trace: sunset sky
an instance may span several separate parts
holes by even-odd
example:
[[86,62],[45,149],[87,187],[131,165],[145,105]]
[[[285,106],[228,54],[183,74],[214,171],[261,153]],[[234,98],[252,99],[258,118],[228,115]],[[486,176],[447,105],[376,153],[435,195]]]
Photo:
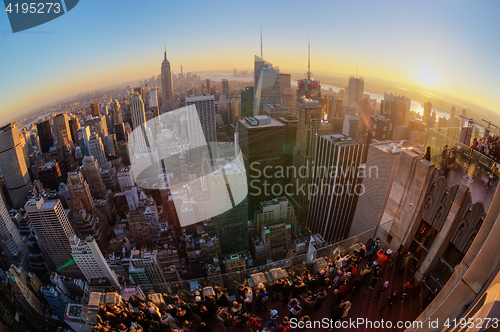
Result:
[[147,78],[159,74],[165,42],[174,73],[179,73],[181,63],[185,71],[252,69],[253,55],[260,53],[260,25],[264,33],[264,58],[280,68],[283,72],[307,70],[307,38],[311,40],[312,72],[348,75],[354,74],[358,64],[360,75],[414,84],[460,97],[500,113],[500,61],[500,1],[313,1],[140,1],[122,0],[118,1],[82,0],[72,11],[55,20],[24,32],[12,34],[6,12],[0,14],[0,122],[5,123],[54,100],[110,85]]

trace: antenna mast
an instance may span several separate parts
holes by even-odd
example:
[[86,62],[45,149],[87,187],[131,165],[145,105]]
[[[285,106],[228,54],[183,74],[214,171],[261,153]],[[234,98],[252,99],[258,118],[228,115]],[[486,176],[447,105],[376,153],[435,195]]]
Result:
[[307,79],[310,80],[311,80],[310,62],[310,38],[308,38],[308,66]]
[[261,32],[260,30],[261,34],[260,33],[261,40],[261,58],[263,58],[263,50],[262,35],[262,25],[260,28]]

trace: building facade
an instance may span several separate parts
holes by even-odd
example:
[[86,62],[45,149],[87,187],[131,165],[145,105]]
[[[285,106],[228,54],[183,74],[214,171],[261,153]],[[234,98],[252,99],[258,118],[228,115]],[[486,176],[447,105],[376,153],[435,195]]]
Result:
[[312,177],[311,186],[308,191],[310,203],[307,224],[312,233],[318,233],[329,243],[340,241],[348,237],[352,222],[358,197],[363,193],[358,185],[358,174],[362,151],[362,145],[346,136],[341,134],[321,136],[319,140]]
[[3,173],[6,188],[11,201],[15,208],[18,208],[23,206],[30,189],[31,180],[26,163],[20,140],[19,133],[16,120],[0,128],[0,167]]

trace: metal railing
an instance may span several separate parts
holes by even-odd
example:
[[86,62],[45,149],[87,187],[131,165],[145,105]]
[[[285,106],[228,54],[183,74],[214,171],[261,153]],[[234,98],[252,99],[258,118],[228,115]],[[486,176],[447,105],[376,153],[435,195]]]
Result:
[[[435,128],[428,130],[427,145],[431,147],[431,160],[437,169],[443,171],[445,167],[457,172],[461,172],[466,180],[470,181],[477,179],[487,182],[491,171],[497,179],[499,176],[499,167],[497,162],[485,154],[470,147],[469,145],[461,143],[457,138],[460,139],[461,128]],[[447,158],[443,158],[443,149],[446,144],[448,148]],[[477,132],[471,137],[483,137],[479,135],[473,136],[476,134],[480,134],[481,128],[474,127]],[[454,160],[450,158],[452,152],[454,155]]]
[[[334,261],[337,254],[345,255],[351,253],[355,250],[359,250],[369,239],[373,237],[377,228],[374,228],[345,240],[316,249],[303,254],[277,261],[267,264],[246,269],[245,270],[200,278],[157,284],[136,284],[141,289],[147,288],[151,290],[143,295],[147,298],[150,293],[161,293],[168,298],[172,298],[176,296],[188,300],[193,297],[196,291],[202,292],[202,288],[210,286],[214,287],[217,286],[225,289],[229,296],[234,296],[239,285],[251,286],[249,283],[252,275],[263,272],[268,272],[272,269],[281,268],[286,271],[289,277],[293,275],[301,275],[305,268],[314,270],[317,261],[325,262]],[[87,306],[91,291],[101,291],[87,286],[82,302],[83,308],[82,313],[82,317],[86,317]],[[379,228],[384,225],[379,225]]]

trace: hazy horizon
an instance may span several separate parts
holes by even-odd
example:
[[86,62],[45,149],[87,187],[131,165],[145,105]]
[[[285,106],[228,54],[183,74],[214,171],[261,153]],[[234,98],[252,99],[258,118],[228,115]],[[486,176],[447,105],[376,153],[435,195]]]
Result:
[[499,114],[498,77],[500,73],[498,58],[500,51],[500,21],[495,17],[500,8],[499,2],[423,1],[415,3],[359,1],[355,3],[320,1],[311,6],[305,15],[302,2],[263,2],[241,3],[217,2],[213,6],[179,3],[121,1],[119,6],[113,3],[85,1],[58,19],[21,33],[11,34],[6,14],[0,14],[1,45],[4,51],[1,68],[0,99],[3,105],[0,115],[3,122],[25,115],[47,104],[79,94],[126,82],[141,80],[159,74],[165,46],[174,73],[178,73],[182,64],[185,72],[252,70],[254,54],[260,54],[260,26],[263,30],[263,57],[283,72],[298,73],[307,71],[307,42],[311,41],[311,71],[316,75],[325,73],[344,76],[355,75],[357,67],[360,76],[408,84],[459,98]]

